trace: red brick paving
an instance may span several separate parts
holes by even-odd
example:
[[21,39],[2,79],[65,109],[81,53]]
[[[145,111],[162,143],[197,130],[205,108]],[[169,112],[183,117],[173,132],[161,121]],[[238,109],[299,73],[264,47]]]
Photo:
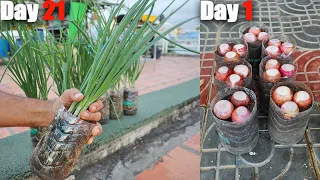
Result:
[[197,151],[200,152],[200,132],[198,133],[192,137],[183,144],[184,145]]
[[205,108],[208,104],[208,101],[210,88],[212,73],[215,65],[213,57],[213,53],[206,53],[200,55],[200,68],[201,66],[200,75],[200,79],[203,80],[204,80],[204,84],[200,87],[200,106],[204,106]]
[[177,147],[174,149],[165,156],[155,164],[153,168],[149,170],[149,169],[145,170],[136,176],[136,180],[196,180],[200,179],[200,156],[179,147]]
[[[200,70],[199,61],[199,57],[181,57],[163,56],[155,62],[146,62],[145,66],[138,81],[137,82],[136,86],[139,90],[139,95],[146,94],[155,91],[167,88],[193,79],[199,77]],[[4,78],[0,85],[0,90],[9,93],[19,95],[24,95],[23,91],[19,88],[9,76],[4,76]],[[19,127],[15,128],[11,128],[11,133],[13,130],[13,134],[23,132],[29,129],[24,127]],[[9,131],[4,128],[0,128],[0,138],[6,137],[10,135]],[[52,89],[49,94],[49,98],[56,98],[57,96]],[[0,77],[3,73],[6,66],[0,66]],[[52,85],[52,80],[50,78],[49,85]]]
[[0,139],[3,138],[10,136],[10,132],[5,128],[0,128]]

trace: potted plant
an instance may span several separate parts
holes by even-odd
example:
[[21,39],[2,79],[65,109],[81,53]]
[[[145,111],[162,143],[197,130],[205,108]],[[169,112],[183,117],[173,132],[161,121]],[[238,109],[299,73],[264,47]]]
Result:
[[[48,85],[48,80],[50,76],[43,61],[43,55],[40,50],[41,45],[42,47],[42,42],[38,39],[39,35],[37,31],[32,25],[29,30],[26,24],[15,24],[11,26],[10,30],[15,25],[16,30],[19,34],[15,37],[11,31],[2,31],[1,36],[5,38],[9,43],[11,50],[12,54],[7,56],[7,59],[2,59],[6,66],[6,68],[0,80],[1,82],[8,69],[11,74],[9,75],[12,79],[23,91],[27,97],[32,98],[43,100],[48,100],[48,93],[50,89]],[[31,129],[31,134],[33,146],[35,146],[41,138],[46,131],[48,127],[35,127]],[[19,38],[23,44],[21,46],[17,43],[16,38]]]
[[123,103],[124,115],[134,115],[137,113],[138,105],[138,91],[135,86],[138,79],[143,69],[145,63],[144,62],[141,66],[140,62],[140,58],[138,58],[133,64],[126,72],[124,76],[125,76],[126,82],[126,86],[124,89],[124,98]]
[[[90,104],[95,101],[118,82],[122,76],[132,65],[139,57],[158,41],[175,29],[185,23],[195,18],[188,19],[182,22],[162,33],[157,32],[162,26],[176,11],[174,11],[166,18],[154,27],[146,21],[136,33],[132,33],[137,27],[142,15],[149,10],[149,17],[153,9],[156,1],[144,0],[137,1],[129,10],[127,14],[118,26],[114,27],[112,22],[114,17],[119,14],[122,7],[124,6],[125,0],[121,0],[120,5],[113,8],[109,17],[102,37],[98,44],[92,43],[92,41],[81,28],[79,30],[83,37],[91,46],[87,48],[93,48],[93,62],[83,80],[79,89],[84,94],[84,98],[81,102],[73,103],[67,111],[63,106],[56,114],[54,123],[50,127],[50,131],[38,144],[33,153],[30,164],[32,172],[42,178],[63,179],[67,177],[74,164],[78,158],[83,147],[90,136],[90,132],[95,124],[82,120],[78,117],[80,113],[88,108]],[[160,35],[151,41],[149,40],[156,34]],[[123,35],[122,40],[118,42],[120,35]],[[66,78],[69,76],[63,76]],[[167,7],[164,12],[168,9]]]
[[124,113],[123,110],[123,100],[124,90],[121,86],[122,79],[120,79],[115,85],[110,88],[110,93],[109,91],[110,97],[109,95],[110,101],[110,119],[120,119],[122,118]]

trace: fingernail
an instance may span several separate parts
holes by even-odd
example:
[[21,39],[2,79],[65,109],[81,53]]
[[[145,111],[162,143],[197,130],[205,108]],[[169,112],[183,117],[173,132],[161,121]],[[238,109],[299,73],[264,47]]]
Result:
[[82,93],[78,93],[73,96],[76,98],[77,98],[81,96],[83,96],[83,94]]
[[87,112],[83,112],[82,115],[82,116],[86,118],[90,116],[89,115]]
[[99,134],[100,133],[100,129],[95,129],[95,134]]
[[97,109],[96,106],[93,106],[92,109],[94,111]]

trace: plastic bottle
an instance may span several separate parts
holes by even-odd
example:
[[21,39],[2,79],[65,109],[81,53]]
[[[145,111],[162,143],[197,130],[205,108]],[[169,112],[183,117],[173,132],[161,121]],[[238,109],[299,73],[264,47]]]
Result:
[[31,157],[30,163],[31,171],[35,174],[42,179],[51,180],[62,180],[66,178],[69,174],[74,164],[77,160],[80,154],[83,147],[87,142],[91,135],[91,132],[95,124],[81,119],[71,114],[66,108],[62,107],[58,112],[49,128],[47,132],[37,145]]

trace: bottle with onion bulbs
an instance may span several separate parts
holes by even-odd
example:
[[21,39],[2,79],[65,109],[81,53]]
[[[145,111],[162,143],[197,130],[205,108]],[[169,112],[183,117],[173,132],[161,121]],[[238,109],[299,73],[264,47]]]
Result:
[[229,63],[223,62],[219,64],[216,66],[214,79],[215,89],[218,91],[228,87],[233,87],[240,86],[244,87],[251,88],[252,74],[251,72],[252,70],[250,63],[246,61],[240,61],[242,62],[234,63]]
[[304,136],[305,130],[308,124],[308,123],[314,100],[312,92],[309,87],[302,83],[294,82],[283,82],[276,85],[271,89],[270,94],[271,95],[269,112],[268,123],[268,129],[270,135],[274,141],[280,144],[287,145],[291,145],[299,142]]
[[249,89],[242,87],[238,87],[234,88],[226,88],[218,92],[211,104],[211,110],[216,126],[222,146],[229,152],[235,154],[242,154],[250,152],[256,145],[259,139],[258,122],[257,103],[255,93]]
[[268,56],[261,61],[259,69],[259,84],[261,92],[260,93],[260,98],[261,102],[265,102],[260,105],[261,109],[267,112],[268,112],[269,108],[270,96],[270,91],[275,84],[282,82],[294,81],[296,77],[298,67],[297,63],[288,58],[280,58],[274,59]]
[[267,41],[268,40],[270,35],[269,32],[269,27],[264,24],[260,23],[249,23],[251,24],[246,24],[241,26],[239,30],[240,38],[248,44],[248,49],[249,53],[248,60],[252,66],[253,72],[254,75],[258,75],[259,64],[261,60],[262,44],[263,41]]
[[284,58],[293,60],[294,56],[294,53],[296,48],[296,44],[295,40],[287,36],[283,35],[273,35],[267,40],[263,41],[262,54],[262,58],[268,56],[274,59],[280,58]]
[[231,39],[224,43],[219,45],[216,51],[215,52],[215,59],[217,64],[219,64],[222,62],[233,63],[237,63],[241,61],[247,61],[248,57],[248,48],[247,43],[244,42],[244,41],[237,39]]

